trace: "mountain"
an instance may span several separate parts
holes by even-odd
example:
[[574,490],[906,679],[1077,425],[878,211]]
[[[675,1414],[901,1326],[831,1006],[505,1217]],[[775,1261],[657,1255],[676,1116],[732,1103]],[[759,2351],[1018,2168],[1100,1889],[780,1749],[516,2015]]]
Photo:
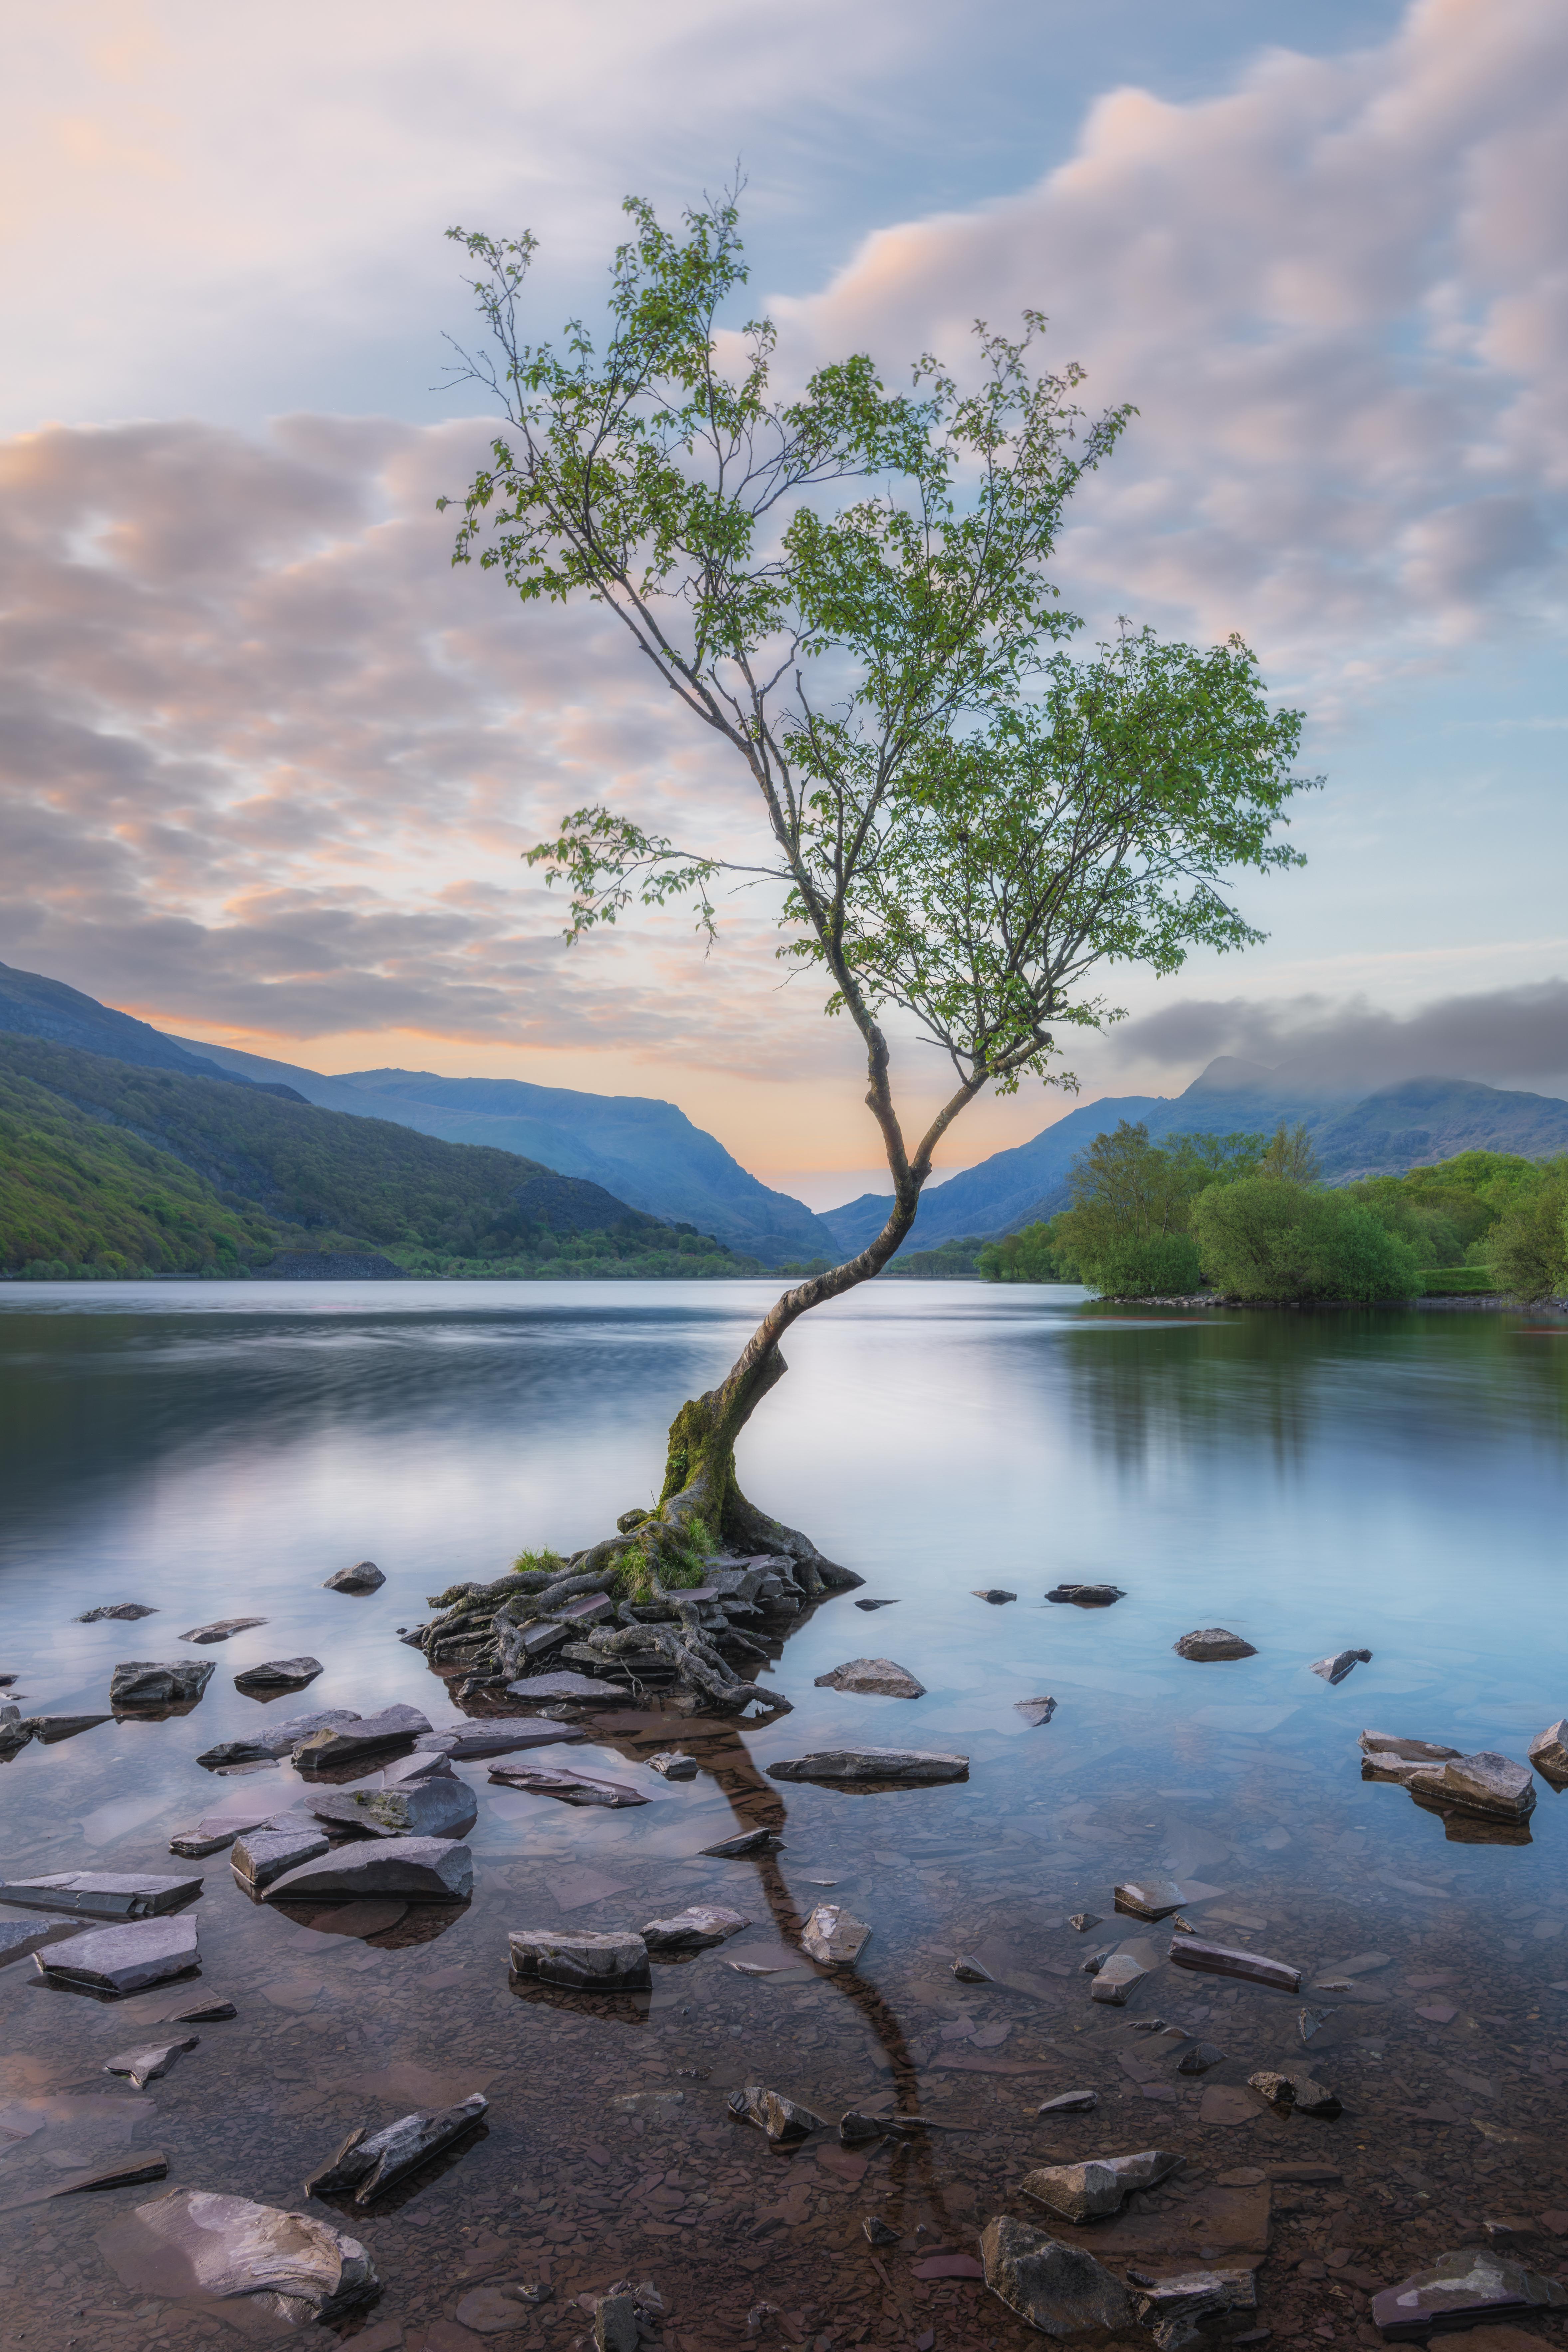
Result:
[[368,1243],[398,1254],[412,1271],[511,1273],[744,1274],[759,1269],[689,1228],[680,1232],[594,1185],[494,1148],[447,1143],[389,1121],[323,1109],[226,1076],[124,1062],[32,1034],[0,1034],[0,1261],[12,1274],[28,1265],[80,1265],[110,1273],[238,1270],[268,1262],[280,1244]]
[[226,1075],[214,1063],[142,1023],[58,982],[0,964],[0,1031],[32,1036],[100,1055],[136,1066],[164,1069],[213,1077]]
[[[1068,1204],[1068,1180],[1073,1159],[1121,1119],[1145,1124],[1152,1140],[1182,1131],[1272,1133],[1280,1121],[1305,1123],[1330,1183],[1432,1163],[1466,1150],[1485,1149],[1538,1158],[1568,1151],[1568,1101],[1458,1080],[1418,1077],[1362,1097],[1354,1085],[1295,1078],[1288,1064],[1276,1070],[1221,1056],[1178,1097],[1108,1098],[1080,1107],[1023,1145],[994,1155],[925,1195],[910,1236],[913,1245],[926,1249],[977,1234],[998,1234],[1050,1216]],[[868,1194],[822,1215],[843,1250],[861,1249],[881,1226],[892,1198]]]
[[595,1181],[634,1205],[668,1221],[685,1221],[768,1264],[834,1254],[833,1235],[802,1202],[763,1185],[673,1105],[652,1098],[601,1096],[507,1079],[447,1078],[434,1074],[384,1068],[329,1076],[237,1051],[184,1041],[170,1041],[245,1078],[283,1081],[319,1107],[391,1121],[447,1141],[494,1147],[534,1159],[561,1173]]

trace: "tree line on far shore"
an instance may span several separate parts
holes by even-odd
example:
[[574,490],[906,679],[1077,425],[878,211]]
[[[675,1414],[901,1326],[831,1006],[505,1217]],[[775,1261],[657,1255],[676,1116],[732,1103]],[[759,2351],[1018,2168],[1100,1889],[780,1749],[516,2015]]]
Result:
[[1274,1136],[1178,1134],[1152,1144],[1146,1126],[1121,1121],[1073,1162],[1070,1208],[982,1247],[976,1264],[982,1278],[1005,1282],[1073,1281],[1110,1297],[1188,1297],[1201,1289],[1251,1301],[1388,1301],[1434,1291],[1498,1291],[1530,1302],[1568,1288],[1568,1163],[1474,1150],[1438,1163],[1330,1188],[1323,1184],[1305,1125],[1279,1126]]

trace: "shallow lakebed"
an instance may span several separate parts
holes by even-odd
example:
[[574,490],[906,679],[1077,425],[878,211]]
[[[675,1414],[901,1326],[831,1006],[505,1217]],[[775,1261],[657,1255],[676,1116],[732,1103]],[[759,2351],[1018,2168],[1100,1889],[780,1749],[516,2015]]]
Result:
[[[301,2183],[352,2128],[485,2093],[483,2130],[373,2209],[311,2208],[363,2242],[383,2284],[369,2310],[291,2340],[377,2352],[564,2352],[592,2328],[578,2296],[651,2278],[673,2352],[761,2343],[1022,2347],[1038,2340],[971,2275],[980,2227],[997,2211],[1051,2226],[1018,2189],[1034,2167],[1159,2147],[1186,2161],[1117,2220],[1063,2232],[1114,2267],[1257,2266],[1258,2306],[1221,2326],[1289,2345],[1373,2341],[1368,2293],[1510,2221],[1531,2269],[1568,2268],[1568,1802],[1540,1780],[1526,1843],[1482,1843],[1359,1773],[1363,1727],[1514,1757],[1567,1708],[1568,1326],[1510,1314],[1131,1315],[1047,1289],[885,1283],[811,1318],[741,1452],[745,1488],[867,1581],[810,1612],[767,1675],[795,1707],[765,1727],[617,1709],[538,1759],[635,1782],[650,1801],[629,1811],[575,1811],[458,1765],[478,1798],[472,1903],[291,1917],[241,1893],[225,1855],[176,1864],[167,1842],[201,1815],[301,1793],[293,1767],[219,1778],[197,1753],[300,1711],[417,1705],[439,1729],[465,1713],[399,1635],[447,1584],[501,1574],[519,1547],[584,1545],[658,1487],[665,1427],[682,1400],[720,1378],[772,1291],[766,1285],[269,1285],[0,1288],[0,1662],[24,1716],[102,1711],[117,1663],[187,1657],[216,1669],[190,1714],[104,1725],[0,1764],[0,1873],[200,1870],[201,1987],[236,2004],[165,2076],[136,2093],[103,2062],[154,2032],[175,1988],[113,2003],[45,1986],[28,1957],[0,1967],[0,2336],[30,2351],[238,2341],[226,2318],[125,2284],[98,2242],[117,2214],[177,2186],[302,2210]],[[700,1901],[752,1921],[720,1949],[654,1965],[651,1994],[589,1997],[509,1978],[509,1928],[633,1928]],[[1156,1965],[1121,2008],[1090,2002],[1089,1951],[1171,1931],[1113,1915],[1116,1881],[1174,1876],[1198,1933],[1300,1968],[1299,1996]],[[768,1779],[780,1759],[845,1743],[963,1750],[966,1782],[866,1793]],[[934,2128],[849,2149],[823,2131],[786,2156],[725,2105],[748,2083],[774,2087],[835,2123],[846,2108],[921,2115]],[[854,1969],[820,1969],[798,1954],[799,1927],[817,1902],[841,1903],[873,1931]],[[163,2150],[167,2182],[37,2201],[39,2189],[129,2147]],[[1246,2087],[1250,2073],[1303,2066],[1343,2102],[1339,2117],[1278,2116]],[[915,1701],[816,1688],[815,1677],[858,1657],[892,1658],[927,1687]],[[264,1703],[234,1687],[247,1666],[304,1654],[323,1662],[309,1690]],[[1201,1664],[1173,1653],[1181,1634],[1227,1626],[1258,1654]],[[784,1841],[763,1858],[710,1860],[699,1849],[759,1823]],[[1133,2029],[1157,2017],[1223,2053],[1201,2076],[1176,2071],[1184,2042]],[[324,1590],[327,1576],[369,1557],[387,1580],[367,1597]],[[1121,1585],[1111,1608],[1047,1604],[1061,1580]],[[666,1782],[644,1759],[672,1746],[697,1758],[695,1780]],[[264,1621],[205,1648],[179,1633],[239,1613]],[[1353,1646],[1373,1654],[1331,1687],[1310,1662]],[[1095,2111],[1036,2118],[1042,2101],[1094,2089]],[[127,1601],[158,1614],[82,1625],[83,1612]],[[550,2286],[536,2308],[495,2294],[507,2279]],[[1533,2336],[1562,2341],[1556,2312],[1528,2316]],[[994,1980],[955,1980],[964,1953]],[[1304,2046],[1301,2010],[1329,2011]]]

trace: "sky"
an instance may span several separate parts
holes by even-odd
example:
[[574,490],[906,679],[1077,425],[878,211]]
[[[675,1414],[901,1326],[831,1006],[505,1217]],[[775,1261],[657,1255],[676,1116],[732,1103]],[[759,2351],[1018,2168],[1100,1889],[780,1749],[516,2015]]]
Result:
[[[761,1175],[822,1206],[884,1183],[853,1035],[777,967],[766,907],[728,905],[710,955],[677,913],[564,946],[560,908],[519,856],[568,807],[600,798],[664,829],[741,841],[752,819],[742,784],[600,613],[521,608],[493,575],[455,569],[437,496],[464,488],[491,429],[481,399],[442,370],[472,319],[449,225],[539,236],[527,324],[541,336],[597,305],[626,193],[646,194],[668,219],[742,167],[752,299],[776,320],[784,379],[862,348],[895,380],[921,350],[961,356],[973,321],[1047,313],[1049,359],[1087,367],[1086,398],[1140,411],[1113,458],[1069,510],[1053,573],[1093,635],[1122,614],[1201,643],[1240,630],[1277,698],[1308,713],[1302,768],[1325,779],[1292,819],[1305,870],[1243,880],[1237,898],[1268,942],[1166,978],[1111,976],[1126,1021],[1074,1045],[1081,1097],[1179,1091],[1215,1053],[1394,1077],[1428,1071],[1568,1092],[1563,520],[1568,505],[1568,16],[1558,0],[900,0],[778,12],[750,0],[584,0],[570,10],[493,0],[281,0],[243,14],[184,0],[83,0],[13,22],[0,100],[0,285],[11,355],[0,393],[0,961],[60,979],[174,1031],[329,1069],[396,1065],[673,1099]],[[1030,1136],[1073,1104],[1037,1087],[971,1109],[941,1155],[945,1173]],[[911,1118],[942,1091],[931,1049],[897,1042]]]

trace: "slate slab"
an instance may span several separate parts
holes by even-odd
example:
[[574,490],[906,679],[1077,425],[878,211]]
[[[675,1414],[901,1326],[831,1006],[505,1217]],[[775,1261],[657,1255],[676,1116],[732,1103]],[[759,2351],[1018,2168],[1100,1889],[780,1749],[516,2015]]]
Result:
[[347,1900],[376,1895],[398,1895],[416,1901],[467,1902],[472,1894],[472,1857],[467,1843],[437,1838],[396,1837],[355,1843],[288,1872],[266,1889],[267,1901]]
[[34,1967],[47,1980],[122,1996],[199,1969],[198,1935],[195,1918],[187,1916],[155,1918],[93,1929],[42,1948],[34,1954]]
[[165,1876],[68,1872],[26,1880],[0,1882],[0,1903],[17,1907],[43,1910],[63,1915],[83,1915],[109,1920],[139,1920],[169,1912],[200,1895],[205,1882],[200,1875]]
[[116,2216],[96,2242],[121,2284],[134,2292],[175,2301],[245,2303],[246,2315],[236,2322],[249,2335],[329,2320],[372,2299],[380,2287],[377,2274],[362,2243],[312,2216],[281,2211],[239,2198],[184,2188]]
[[515,1974],[580,1990],[621,1991],[645,1990],[651,1984],[647,1948],[641,1935],[631,1931],[595,1932],[551,1929],[514,1929],[508,1934],[511,1967]]

